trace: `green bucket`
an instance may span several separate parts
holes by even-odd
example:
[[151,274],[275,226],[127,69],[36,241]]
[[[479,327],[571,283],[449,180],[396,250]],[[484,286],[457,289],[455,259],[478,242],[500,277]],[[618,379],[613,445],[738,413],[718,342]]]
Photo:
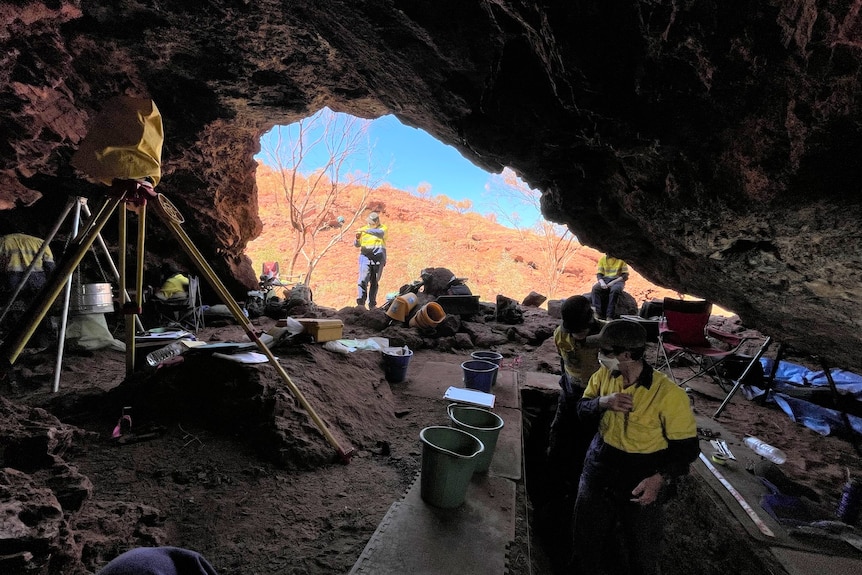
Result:
[[475,467],[475,472],[482,473],[489,469],[494,453],[499,434],[504,425],[503,419],[496,414],[481,408],[452,403],[448,406],[447,412],[451,421],[451,426],[466,432],[478,438],[483,444],[485,448],[483,452],[476,456]]
[[475,468],[476,456],[483,452],[484,447],[481,441],[471,434],[452,427],[432,426],[421,429],[420,440],[423,444],[420,489],[421,498],[429,505],[442,508],[454,508],[460,506],[465,500],[467,489]]

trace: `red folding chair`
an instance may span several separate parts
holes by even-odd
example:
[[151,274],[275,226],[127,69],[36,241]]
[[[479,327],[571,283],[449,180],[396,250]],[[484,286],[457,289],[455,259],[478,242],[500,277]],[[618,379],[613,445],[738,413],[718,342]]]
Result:
[[279,262],[264,262],[262,265],[262,270],[261,279],[277,280],[279,276]]
[[[725,382],[717,368],[729,357],[733,356],[748,338],[742,337],[719,330],[708,325],[712,307],[711,302],[696,300],[681,300],[670,298],[663,298],[663,314],[660,320],[656,364],[680,386],[701,375],[708,375],[724,389]],[[672,364],[680,365],[684,364],[691,369],[692,375],[681,381],[677,381]],[[714,344],[709,338],[718,341],[719,345]]]

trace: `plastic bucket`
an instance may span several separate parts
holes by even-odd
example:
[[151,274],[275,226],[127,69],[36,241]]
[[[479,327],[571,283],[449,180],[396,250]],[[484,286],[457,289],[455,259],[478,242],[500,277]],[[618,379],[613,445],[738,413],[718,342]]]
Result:
[[385,379],[391,383],[399,383],[405,381],[409,362],[413,354],[412,350],[405,348],[388,348],[384,350],[382,354]]
[[463,381],[466,388],[489,393],[493,384],[498,369],[497,365],[491,362],[483,360],[470,360],[461,364],[463,375]]
[[76,286],[77,292],[74,297],[70,300],[70,309],[74,314],[81,315],[103,313],[111,313],[115,312],[112,291],[111,283],[92,283]]
[[420,494],[423,501],[432,506],[443,508],[454,508],[460,506],[465,500],[468,486],[476,465],[476,457],[484,451],[484,446],[480,440],[471,434],[453,427],[432,426],[421,429],[420,440],[423,445],[420,481]]
[[433,328],[445,319],[446,313],[440,304],[433,302],[428,302],[409,320],[409,327]]
[[480,440],[483,444],[485,449],[482,453],[476,456],[475,467],[475,472],[480,473],[486,472],[489,468],[492,460],[500,431],[504,425],[503,419],[496,414],[481,408],[452,403],[448,406],[447,412],[451,421],[451,426],[471,434]]
[[386,311],[387,316],[394,320],[404,322],[417,303],[417,294],[411,292],[396,296]]
[[[475,360],[482,360],[491,362],[500,367],[503,356],[497,352],[489,351],[477,351],[472,353],[471,354],[471,358]],[[496,384],[497,376],[499,369],[494,372],[492,386]]]

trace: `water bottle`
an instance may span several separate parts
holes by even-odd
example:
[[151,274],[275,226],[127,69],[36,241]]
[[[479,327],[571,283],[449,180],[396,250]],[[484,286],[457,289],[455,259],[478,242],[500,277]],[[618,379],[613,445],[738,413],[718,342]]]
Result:
[[776,464],[783,464],[786,460],[786,456],[784,452],[779,449],[767,444],[755,437],[750,436],[744,439],[745,445],[761,456]]
[[183,353],[184,349],[183,345],[178,342],[174,342],[168,345],[150,353],[146,357],[147,362],[150,366],[155,367],[166,360],[179,355]]

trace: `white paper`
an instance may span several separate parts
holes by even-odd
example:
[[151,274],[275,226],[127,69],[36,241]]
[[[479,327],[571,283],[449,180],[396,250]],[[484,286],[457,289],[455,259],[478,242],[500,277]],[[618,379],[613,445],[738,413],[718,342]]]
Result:
[[231,354],[213,353],[212,356],[215,357],[245,364],[253,364],[266,363],[268,360],[267,356],[263,354],[255,352],[245,352],[241,353]]

